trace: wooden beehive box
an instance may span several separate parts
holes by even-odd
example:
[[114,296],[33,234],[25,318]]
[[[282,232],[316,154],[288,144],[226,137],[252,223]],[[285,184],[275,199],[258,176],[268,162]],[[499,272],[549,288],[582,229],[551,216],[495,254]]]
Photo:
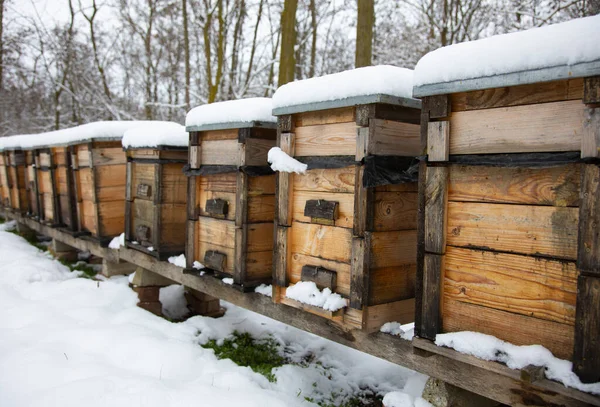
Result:
[[[274,255],[274,301],[300,308],[327,318],[345,327],[375,331],[388,321],[412,322],[414,313],[414,288],[416,268],[417,212],[417,189],[416,174],[410,174],[410,167],[416,165],[415,156],[420,155],[418,139],[419,129],[420,101],[377,94],[326,102],[276,108],[274,112],[278,117],[278,145],[283,151],[309,166],[305,174],[278,173],[276,216],[276,247]],[[285,296],[287,287],[300,281],[314,281],[320,289],[328,288],[348,299],[348,307],[332,312],[298,302]],[[385,172],[391,177],[381,177]]]
[[71,146],[71,159],[75,193],[77,221],[77,232],[88,234],[103,245],[108,244],[112,238],[124,232],[125,218],[126,155],[122,148],[120,140],[107,140],[99,139],[84,143],[76,144]]
[[6,152],[2,151],[0,154],[0,205],[6,208],[11,208],[10,197],[10,191],[8,175],[8,158]]
[[11,209],[24,215],[28,213],[29,209],[27,195],[26,169],[25,154],[23,150],[17,149],[6,151],[5,158],[7,165],[8,180]]
[[60,222],[59,202],[57,193],[56,170],[56,155],[52,148],[41,148],[37,150],[36,165],[37,181],[40,211],[40,220],[44,223],[53,226],[58,226]]
[[[193,272],[193,264],[197,260],[218,276],[233,278],[235,288],[247,291],[262,283],[270,283],[272,274],[273,227],[275,193],[275,176],[268,166],[266,153],[275,145],[276,133],[274,119],[270,122],[261,122],[249,119],[243,122],[210,124],[197,126],[188,124],[187,129],[190,135],[189,167],[186,173],[189,177],[188,194],[187,246],[186,251],[187,271]],[[226,112],[231,102],[218,103]],[[270,100],[266,100],[268,114],[270,118]]]
[[71,150],[75,147],[69,146],[57,146],[51,148],[52,154],[54,158],[54,174],[56,201],[58,206],[57,211],[57,218],[58,222],[63,229],[68,232],[75,232],[77,229],[77,215],[74,171],[72,171],[72,158]]
[[600,172],[598,165],[600,133],[600,77],[576,77],[600,73],[600,60],[583,71],[571,67],[539,69],[517,76],[507,72],[492,77],[446,83],[429,83],[415,89],[415,96],[423,96],[423,140],[427,141],[428,159],[421,190],[426,212],[422,224],[424,242],[419,251],[420,262],[416,335],[433,340],[438,333],[472,331],[489,334],[517,345],[541,344],[560,358],[572,360],[576,371],[584,381],[600,381],[600,323],[600,249],[597,230]]
[[[185,251],[187,200],[187,185],[188,181],[183,169],[188,160],[188,151],[187,147],[161,145],[153,148],[127,148],[127,190],[125,234],[126,246],[164,260],[171,256],[179,255]],[[188,133],[184,133],[186,141]]]
[[26,171],[25,175],[27,187],[26,185],[29,212],[30,216],[36,219],[40,219],[40,214],[41,216],[38,188],[38,182],[36,167],[36,150],[25,150]]

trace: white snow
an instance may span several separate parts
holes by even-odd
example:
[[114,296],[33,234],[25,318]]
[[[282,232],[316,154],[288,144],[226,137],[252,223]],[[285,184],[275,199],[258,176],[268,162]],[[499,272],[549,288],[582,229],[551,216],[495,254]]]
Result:
[[351,97],[382,94],[405,98],[412,98],[413,76],[413,70],[387,65],[379,65],[359,68],[328,75],[292,82],[279,87],[273,96],[273,109],[278,108],[313,103],[346,99]]
[[233,278],[224,278],[223,277],[222,282],[228,285],[233,285],[234,281]]
[[10,231],[15,229],[16,227],[16,221],[12,220],[13,221],[9,221],[2,224],[0,224],[0,231]]
[[185,123],[186,127],[193,126],[201,126],[217,124],[222,124],[238,122],[253,122],[276,123],[277,119],[272,114],[272,100],[269,98],[248,98],[201,105],[194,108],[188,112]]
[[600,383],[585,384],[580,381],[576,374],[572,372],[572,362],[554,357],[550,351],[541,345],[517,346],[499,339],[493,336],[475,332],[464,331],[452,333],[438,334],[435,341],[436,345],[450,347],[461,353],[472,355],[485,360],[502,362],[512,369],[521,369],[529,365],[546,367],[545,374],[547,378],[563,383],[567,387],[571,387],[588,393],[600,394]]
[[122,142],[123,148],[139,148],[143,147],[154,148],[160,146],[188,147],[188,134],[185,130],[185,127],[175,122],[152,122],[138,126],[124,132]]
[[272,297],[272,285],[268,285],[262,284],[255,288],[255,292],[256,292],[269,297]]
[[575,64],[600,60],[600,47],[597,42],[600,37],[600,15],[578,19],[562,23],[524,31],[489,37],[475,41],[456,44],[438,49],[427,54],[416,64],[414,81],[415,86],[479,78],[559,66],[571,66]]
[[268,153],[267,161],[271,164],[271,169],[274,171],[302,174],[306,172],[307,168],[307,164],[302,163],[290,156],[286,153],[282,151],[279,147],[272,147]]
[[428,377],[421,374],[415,374],[409,378],[401,391],[387,393],[383,399],[383,403],[384,407],[431,407],[431,404],[420,397],[422,394]]
[[205,268],[205,266],[201,263],[198,261],[194,261],[192,267],[194,269],[201,270]]
[[159,299],[162,305],[162,313],[167,317],[174,320],[180,320],[187,316],[190,313],[187,307],[187,302],[184,295],[184,286],[176,284],[160,288]]
[[[340,405],[351,395],[367,387],[382,396],[390,392],[407,391],[413,378],[419,374],[223,302],[227,309],[226,316],[217,319],[197,316],[180,323],[172,323],[136,307],[137,296],[128,286],[126,277],[114,277],[104,281],[76,278],[77,274],[13,234],[0,231],[0,406],[122,407],[141,406],[147,407],[204,406],[291,407],[312,405],[304,397],[329,405]],[[212,350],[198,346],[212,339],[220,342],[235,331],[251,333],[255,338],[272,337],[281,347],[281,355],[289,359],[289,363],[272,370],[277,382],[271,383],[263,376],[226,359],[218,360]],[[161,291],[161,298],[171,310],[183,310],[181,288],[173,286]]]
[[176,266],[184,268],[186,267],[186,259],[185,254],[182,254],[178,256],[172,256],[168,258],[168,262],[175,265]]
[[138,127],[152,125],[165,122],[149,121],[101,121],[86,124],[75,127],[37,134],[18,135],[0,138],[0,150],[20,148],[23,149],[30,149],[42,146],[53,146],[75,144],[93,139],[101,140],[104,139],[121,139],[126,131]]
[[148,248],[147,246],[147,250],[151,252],[155,251],[154,250],[154,247],[153,246],[149,246]]
[[125,236],[123,232],[122,234],[117,237],[113,238],[109,244],[108,248],[118,250],[120,247],[125,246]]
[[387,333],[392,335],[399,336],[405,340],[412,340],[414,333],[414,323],[410,323],[402,325],[398,322],[387,322],[380,328],[380,332]]
[[305,282],[302,281],[290,286],[286,290],[286,297],[307,304],[323,308],[323,309],[334,312],[347,306],[347,300],[337,293],[332,293],[331,289],[325,287],[322,292],[314,282]]

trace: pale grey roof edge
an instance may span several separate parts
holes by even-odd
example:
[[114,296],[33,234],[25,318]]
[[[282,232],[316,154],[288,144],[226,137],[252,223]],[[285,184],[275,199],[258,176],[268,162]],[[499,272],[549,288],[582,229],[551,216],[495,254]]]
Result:
[[59,147],[66,147],[75,145],[86,144],[93,142],[100,142],[121,141],[123,137],[119,136],[120,137],[96,138],[90,138],[67,142],[55,143],[42,144],[36,145],[32,147],[8,147],[3,149],[0,147],[0,151],[9,151],[20,150],[27,151]]
[[273,115],[277,116],[305,112],[323,110],[368,104],[377,103],[389,104],[412,108],[421,109],[421,101],[416,99],[399,97],[383,94],[374,94],[372,95],[364,95],[328,101],[301,104],[277,108],[273,109]]
[[563,65],[532,70],[521,71],[491,76],[447,82],[443,82],[417,86],[413,87],[413,97],[420,97],[495,88],[530,84],[584,77],[600,75],[600,60],[586,62],[573,65]]
[[255,121],[245,121],[241,122],[235,122],[221,123],[207,124],[198,126],[196,125],[186,126],[186,131],[189,132],[204,131],[221,130],[241,128],[255,127],[264,128],[269,128],[273,129],[277,128],[277,123],[273,122]]

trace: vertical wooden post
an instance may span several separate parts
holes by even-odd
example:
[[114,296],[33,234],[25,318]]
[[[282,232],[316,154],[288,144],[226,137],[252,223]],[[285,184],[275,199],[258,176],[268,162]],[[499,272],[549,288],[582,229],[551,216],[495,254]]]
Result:
[[586,107],[584,113],[584,119],[582,136],[581,155],[582,158],[595,158],[600,156],[600,108]]
[[246,141],[250,135],[250,129],[240,129],[238,133],[238,171],[236,177],[236,204],[235,221],[234,272],[233,279],[235,284],[242,286],[246,279],[247,240],[248,232],[247,228],[248,206],[248,176],[240,169],[245,165],[246,159]]
[[195,254],[195,241],[197,237],[195,235],[195,227],[197,219],[196,208],[196,190],[197,186],[196,184],[197,176],[190,175],[192,176],[188,176],[187,199],[187,210],[186,233],[186,247],[185,251],[186,261],[186,268],[191,270],[193,265]]
[[[67,185],[67,194],[69,225],[68,225],[70,230],[74,229],[75,220],[76,216],[75,210],[76,202],[74,198],[74,182],[71,169],[72,167],[72,156],[70,152],[70,147],[64,147],[65,161],[65,174]],[[36,191],[37,189],[37,175],[36,177]]]
[[575,333],[573,360],[573,370],[579,377],[582,382],[588,383],[600,381],[600,230],[598,226],[600,222],[600,166],[593,164],[583,165],[581,188],[581,200],[579,213],[577,267],[579,271],[576,308]]
[[[421,162],[419,170],[418,232],[417,237],[417,273],[415,314],[415,335],[427,339],[434,340],[437,333],[441,332],[442,326],[442,291],[446,237],[447,190],[449,167],[429,166],[425,162]],[[444,118],[450,116],[450,101],[449,94],[424,98],[421,116],[421,150],[428,153],[428,162],[444,162],[449,160],[449,122],[433,122],[429,120]]]
[[[289,242],[288,241],[288,230],[291,226],[292,221],[290,208],[292,187],[292,174],[283,172],[278,172],[276,177],[275,216],[273,266],[273,278],[274,292],[276,292],[278,287],[286,287],[288,283],[287,275]],[[293,131],[292,115],[278,117],[277,144],[283,152],[293,157],[295,153],[295,135]],[[278,295],[274,295],[273,300],[278,303],[279,300]]]
[[59,222],[61,210],[60,203],[60,199],[58,193],[56,178],[56,164],[54,154],[52,149],[48,147],[49,161],[49,167],[51,183],[53,204],[53,217],[52,224],[58,224]]
[[151,237],[156,255],[160,256],[159,250],[160,246],[161,236],[162,212],[162,206],[161,201],[163,177],[162,172],[163,167],[161,163],[156,163],[154,166],[155,173],[153,197],[154,208],[153,212],[153,228]]
[[75,222],[72,226],[72,231],[82,232],[82,217],[81,200],[79,188],[79,182],[78,178],[79,174],[79,168],[78,159],[76,151],[76,146],[70,146],[71,161],[72,169],[70,172],[73,179],[73,193],[76,216]]

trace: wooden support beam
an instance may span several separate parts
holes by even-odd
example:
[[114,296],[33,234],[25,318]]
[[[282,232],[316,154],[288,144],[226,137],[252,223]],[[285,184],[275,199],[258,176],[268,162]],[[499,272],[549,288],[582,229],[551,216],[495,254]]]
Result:
[[197,236],[196,238],[195,233],[196,224],[197,220],[189,220],[189,218],[186,222],[186,246],[185,250],[186,264],[186,268],[190,270],[193,268],[193,264],[195,260],[195,252]]
[[575,332],[575,336],[573,358],[573,370],[583,383],[591,383],[600,382],[600,277],[580,275],[578,281]]
[[579,208],[579,218],[577,252],[577,265],[579,272],[600,277],[600,228],[597,226],[600,225],[600,166],[593,164],[582,165],[581,200]]
[[427,145],[428,161],[433,162],[445,162],[449,160],[450,128],[450,123],[447,121],[441,121],[437,122],[428,122],[427,141]]
[[191,147],[190,145],[189,156],[189,160],[190,168],[195,169],[199,169],[202,164],[201,160],[202,152],[202,146],[200,145],[192,145]]
[[587,107],[584,112],[584,120],[581,144],[581,157],[586,158],[590,157],[595,158],[600,156],[600,107],[598,108]]
[[423,291],[424,295],[422,300],[421,319],[421,324],[419,336],[426,339],[435,340],[436,335],[442,331],[442,314],[441,309],[443,274],[445,257],[441,255],[426,253],[424,258],[423,281]]
[[423,98],[422,103],[422,111],[427,112],[430,119],[435,119],[444,118],[450,116],[451,110],[450,95],[446,94],[447,95],[438,95],[430,96]]
[[[276,200],[275,205],[276,209],[275,220],[276,225],[285,226],[291,226],[292,217],[291,204],[292,180],[293,182],[292,174],[284,172],[277,172]],[[295,137],[294,133],[281,133],[279,139],[279,146],[283,152],[291,156],[294,156],[295,148]]]
[[[290,227],[277,225],[276,224],[274,232],[275,237],[273,256],[273,284],[277,286],[284,287],[288,285],[287,271],[288,265],[288,256],[289,244],[288,240]],[[272,299],[277,300],[275,296]]]
[[373,224],[374,218],[373,214],[374,188],[367,188],[363,186],[363,182],[365,167],[361,165],[356,165],[355,168],[354,203],[353,235],[357,237],[361,237],[365,236],[365,232],[373,230]]
[[236,187],[235,226],[234,267],[234,276],[233,274],[234,283],[238,285],[243,285],[246,280],[247,247],[248,235],[247,223],[248,219],[248,177],[243,171],[239,171],[236,175]]
[[364,237],[352,237],[352,244],[351,271],[350,294],[350,307],[356,309],[363,309],[368,305],[368,301],[370,277],[369,269],[370,263],[371,239],[369,233],[365,233]]
[[198,216],[197,209],[197,186],[196,184],[198,179],[197,176],[188,176],[187,183],[187,220],[196,220]]
[[427,167],[425,190],[425,212],[424,216],[425,236],[425,251],[429,253],[440,254],[445,254],[446,238],[447,210],[448,198],[448,167]]

